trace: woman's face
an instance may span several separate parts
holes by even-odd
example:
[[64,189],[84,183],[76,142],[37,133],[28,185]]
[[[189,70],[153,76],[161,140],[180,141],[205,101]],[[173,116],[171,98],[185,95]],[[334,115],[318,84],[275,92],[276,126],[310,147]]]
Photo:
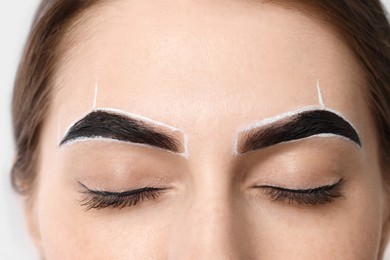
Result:
[[351,51],[333,31],[298,12],[271,5],[244,1],[136,1],[118,1],[92,11],[65,37],[64,44],[68,47],[56,76],[51,110],[42,133],[40,165],[33,206],[28,211],[28,218],[33,236],[42,254],[48,259],[376,259],[387,213],[386,196],[379,166],[375,129],[368,110],[362,70]]

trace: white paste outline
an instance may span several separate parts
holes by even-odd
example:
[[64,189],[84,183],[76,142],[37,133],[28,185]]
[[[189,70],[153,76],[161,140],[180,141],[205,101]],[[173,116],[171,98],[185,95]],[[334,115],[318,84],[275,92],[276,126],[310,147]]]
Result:
[[[340,117],[351,125],[355,130],[359,135],[359,133],[353,123],[349,121],[346,117],[339,112],[335,110],[325,107],[323,100],[319,83],[319,80],[317,80],[317,93],[318,97],[319,105],[314,105],[308,106],[290,111],[271,117],[260,120],[240,129],[236,134],[233,143],[234,153],[235,157],[242,154],[238,152],[238,141],[240,136],[243,132],[247,132],[253,129],[257,128],[274,123],[283,119],[294,116],[303,112],[319,110],[323,110],[331,112],[335,114]],[[352,143],[360,149],[361,147],[353,141],[348,138],[339,135],[331,134],[326,134],[318,134],[296,140],[282,142],[279,144],[303,140],[314,137],[338,137],[346,140]]]
[[[183,140],[184,152],[180,153],[173,152],[165,149],[160,148],[145,144],[142,144],[124,141],[107,138],[101,137],[100,136],[92,137],[77,138],[61,146],[61,147],[65,147],[76,143],[89,140],[90,141],[97,140],[118,142],[130,144],[162,150],[176,154],[188,159],[189,155],[189,136],[179,129],[158,121],[136,114],[125,111],[120,109],[104,107],[96,107],[98,89],[98,85],[99,84],[95,83],[95,87],[92,110],[86,113],[82,116],[75,120],[69,125],[64,134],[62,138],[58,138],[58,144],[60,145],[61,141],[59,140],[63,140],[72,127],[79,121],[90,113],[100,111],[123,115],[129,118],[149,123],[156,126],[160,126],[170,130],[172,132],[178,132],[182,134]],[[59,123],[58,124],[58,136],[60,136]]]

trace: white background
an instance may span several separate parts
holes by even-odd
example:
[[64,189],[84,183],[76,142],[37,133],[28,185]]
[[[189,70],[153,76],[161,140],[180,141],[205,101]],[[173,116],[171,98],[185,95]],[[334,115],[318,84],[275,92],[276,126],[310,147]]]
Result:
[[[39,3],[39,0],[0,0],[0,41],[0,123],[0,143],[0,243],[0,259],[14,259],[21,260],[38,259],[32,244],[26,233],[26,227],[23,218],[23,213],[20,198],[15,195],[10,186],[9,175],[9,171],[13,155],[13,147],[10,114],[10,107],[12,87],[15,73],[27,35],[34,12]],[[383,0],[389,11],[390,9],[390,0]],[[390,251],[386,259],[390,260]]]

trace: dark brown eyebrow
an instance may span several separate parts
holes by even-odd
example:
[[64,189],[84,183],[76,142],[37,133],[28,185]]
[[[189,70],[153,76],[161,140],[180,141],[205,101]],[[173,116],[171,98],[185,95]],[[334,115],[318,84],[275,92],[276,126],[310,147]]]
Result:
[[331,134],[340,136],[349,139],[361,147],[361,141],[354,127],[346,120],[332,111],[326,110],[312,110],[299,113],[288,118],[279,120],[273,123],[246,131],[242,135],[241,141],[238,145],[237,150],[238,153],[244,153],[264,148],[285,142],[302,139],[312,136],[323,134]]
[[164,131],[159,130],[150,124],[141,120],[131,118],[127,116],[111,112],[103,111],[92,111],[74,124],[72,126],[60,143],[60,146],[75,140],[84,139],[105,138],[127,142],[147,145],[177,153],[183,152],[183,146],[179,141],[169,134]]

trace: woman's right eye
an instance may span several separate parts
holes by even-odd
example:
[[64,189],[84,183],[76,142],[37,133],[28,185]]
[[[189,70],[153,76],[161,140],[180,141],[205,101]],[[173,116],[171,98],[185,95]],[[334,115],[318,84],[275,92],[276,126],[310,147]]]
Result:
[[127,207],[134,206],[144,201],[148,200],[155,199],[168,189],[167,188],[147,187],[121,192],[117,192],[98,190],[92,190],[87,187],[83,184],[79,182],[79,183],[83,189],[81,192],[86,196],[80,201],[82,206],[86,208],[86,210],[94,209],[113,208],[117,208],[121,209]]

